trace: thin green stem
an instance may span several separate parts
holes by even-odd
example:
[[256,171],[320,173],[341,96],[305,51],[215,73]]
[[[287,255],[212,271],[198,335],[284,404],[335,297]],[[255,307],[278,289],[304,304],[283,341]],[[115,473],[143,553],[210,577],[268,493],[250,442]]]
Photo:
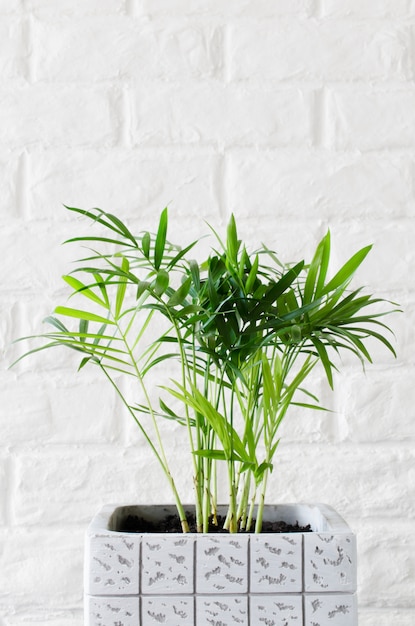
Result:
[[[135,414],[118,386],[109,374],[104,366],[100,364],[100,367],[120,398],[122,402],[136,423],[150,448],[154,454],[167,478],[175,499],[176,507],[178,511],[182,527],[183,532],[187,533],[189,530],[185,512],[178,493],[176,487],[175,483],[164,456],[160,454],[140,421]],[[149,406],[149,410],[151,410],[151,406]]]
[[268,474],[268,470],[265,470],[263,476],[259,502],[257,510],[257,514],[255,528],[255,533],[260,533],[262,529],[263,517],[266,493]]
[[236,493],[234,481],[234,464],[230,461],[228,464],[228,470],[229,492],[229,507],[227,519],[227,527],[230,533],[236,533],[238,529],[237,524],[238,524],[237,515],[237,508]]

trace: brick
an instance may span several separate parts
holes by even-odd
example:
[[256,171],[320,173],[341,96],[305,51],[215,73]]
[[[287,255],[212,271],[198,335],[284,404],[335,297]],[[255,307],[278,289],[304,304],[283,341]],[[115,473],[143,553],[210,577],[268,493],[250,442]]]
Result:
[[239,219],[238,206],[230,202],[231,209],[235,207],[234,213],[239,226],[238,235],[246,243],[248,250],[252,252],[262,243],[275,252],[278,258],[285,263],[311,259],[317,243],[327,231],[327,225],[321,220],[310,221],[295,216],[295,222],[288,212],[283,217],[279,216],[276,210],[270,213],[267,220],[255,215],[255,211],[250,212],[250,218]]
[[13,608],[10,609],[11,613],[4,616],[4,626],[39,626],[39,624],[44,624],[48,626],[78,626],[82,623],[83,615],[83,608],[75,609],[49,610],[39,607],[36,612],[33,608],[26,610],[21,610],[13,615]]
[[2,433],[10,445],[17,444],[29,441],[42,441],[42,439],[47,437],[51,424],[51,418],[47,400],[43,394],[43,390],[36,384],[31,385],[24,381],[16,381],[14,376],[9,372],[7,378],[3,375],[2,380],[5,384],[1,387],[0,398],[2,406],[7,414],[7,418],[2,425]]
[[393,330],[396,338],[397,358],[397,364],[410,367],[415,363],[414,355],[411,341],[412,333],[415,323],[415,302],[414,294],[403,291],[392,295],[397,300],[403,313],[394,317],[393,324]]
[[15,0],[11,3],[10,0],[0,0],[0,15],[5,14],[5,15],[18,13],[22,11],[22,0]]
[[105,15],[112,14],[116,15],[125,12],[126,0],[59,0],[59,7],[54,0],[30,0],[30,10],[38,17],[47,17],[60,18],[64,16]]
[[229,152],[226,158],[226,182],[229,206],[237,207],[238,215],[243,219],[255,216],[270,222],[287,218],[319,220],[324,219],[334,224],[340,215],[351,218],[388,219],[403,217],[413,212],[414,202],[413,178],[414,164],[412,157],[390,154],[361,154],[357,152],[339,153],[303,150],[293,151],[269,151],[254,154],[251,150],[235,150]]
[[[221,30],[215,26],[194,21],[190,23],[176,20],[150,22],[134,21],[126,17],[105,17],[95,16],[69,20],[37,22],[34,29],[36,56],[35,76],[38,81],[90,82],[92,75],[94,82],[130,78],[142,81],[146,79],[185,80],[192,77],[203,78],[213,76],[220,70],[222,62]],[[90,41],[95,41],[92,48]],[[88,57],[88,63],[83,62]]]
[[8,504],[7,500],[9,493],[9,480],[7,464],[8,464],[8,460],[6,456],[0,453],[0,515],[0,526],[7,524],[7,508]]
[[[334,431],[333,420],[333,415],[325,411],[316,411],[309,409],[293,407],[287,413],[279,429],[279,435],[284,444],[300,443],[324,443],[333,442],[333,435]],[[319,398],[321,407],[332,410],[335,404],[335,399],[326,381],[322,368],[315,370],[305,382],[302,386]],[[310,398],[300,393],[295,396],[297,402],[309,402]]]
[[389,626],[392,624],[398,624],[401,626],[413,626],[413,609],[403,609],[405,608],[391,609],[389,607],[377,608],[369,608],[360,606],[359,611],[359,623],[362,626]]
[[342,0],[342,3],[335,0],[322,0],[321,12],[324,17],[345,17],[362,18],[370,20],[374,20],[377,18],[390,18],[409,17],[415,15],[415,5],[413,0],[382,0],[374,3],[372,0]]
[[85,525],[102,502],[151,502],[151,500],[167,502],[172,499],[168,483],[141,437],[134,448],[127,453],[119,446],[113,445],[109,447],[85,446],[81,448],[64,446],[49,447],[48,452],[20,453],[16,457],[16,489],[13,499],[12,517],[16,525],[23,526],[39,525],[46,518],[50,524],[63,524],[68,521]]
[[[302,261],[310,262],[319,241],[330,228],[332,241],[331,266],[333,272],[341,268],[348,259],[361,248],[373,244],[373,248],[357,271],[352,286],[368,286],[365,292],[384,298],[400,302],[402,293],[399,292],[396,276],[405,276],[413,261],[413,248],[411,240],[411,231],[408,219],[396,220],[393,230],[388,227],[388,219],[376,221],[360,219],[324,221],[320,216],[308,220],[286,210],[281,217],[281,212],[276,209],[274,214],[270,211],[267,217],[263,217],[260,213],[256,216],[253,208],[249,218],[239,219],[239,212],[235,210],[236,219],[239,220],[239,236],[247,243],[248,249],[252,251],[262,242],[275,252],[280,260],[286,263]],[[386,350],[380,349],[378,355],[382,356],[382,365],[389,366],[395,362]],[[399,316],[384,320],[390,323],[395,330],[402,322]],[[341,358],[356,365],[356,360],[350,360],[345,353]],[[388,270],[392,258],[394,265],[394,273]],[[229,206],[239,206],[233,202]]]
[[[19,339],[46,332],[52,328],[44,323],[44,319],[52,313],[58,302],[63,303],[67,300],[62,294],[58,301],[45,289],[43,298],[38,299],[32,295],[16,296],[17,301],[6,308],[6,316],[9,320],[5,342],[5,361],[9,367],[26,352],[40,345],[41,341]],[[62,377],[65,372],[73,374],[77,369],[81,357],[74,352],[57,348],[56,350],[49,350],[25,359],[21,360],[12,367],[9,372],[4,373],[4,377],[8,377],[7,384],[4,379],[4,386],[18,384],[19,377],[24,377],[20,384],[26,384],[34,390],[37,385],[45,385],[53,372]]]
[[220,0],[194,0],[190,3],[185,0],[135,0],[134,5],[136,14],[144,14],[154,16],[160,16],[169,15],[173,16],[182,15],[223,15],[235,17],[248,16],[275,16],[292,15],[299,17],[310,15],[313,5],[312,0],[278,0],[277,4],[274,0],[256,0],[255,4],[248,0],[228,0],[225,3]]
[[15,316],[17,307],[13,299],[1,294],[0,305],[0,355],[6,354],[6,350],[9,348],[11,343],[14,338],[13,336],[14,328],[14,316]]
[[274,471],[269,480],[267,499],[269,503],[288,502],[328,502],[336,509],[338,513],[347,519],[380,515],[388,519],[399,517],[409,520],[415,518],[415,475],[414,452],[410,447],[400,445],[386,446],[375,445],[357,446],[338,445],[334,447],[317,445],[284,445],[282,440],[274,464]]
[[[1,82],[6,82],[9,80],[17,80],[25,78],[26,68],[26,58],[28,54],[28,50],[25,37],[25,25],[22,20],[10,18],[0,18],[0,70]],[[1,4],[0,6],[0,16],[1,14]]]
[[268,80],[317,80],[334,81],[399,79],[403,80],[412,78],[412,69],[408,52],[410,37],[410,28],[361,22],[280,20],[268,20],[253,27],[252,23],[240,24],[230,27],[230,75],[235,80],[263,81]]
[[[61,208],[62,202],[70,206],[90,207],[95,206],[111,211],[116,209],[123,218],[139,220],[137,231],[147,228],[154,230],[157,224],[157,215],[168,204],[171,212],[170,224],[173,231],[178,226],[182,229],[182,220],[186,218],[188,230],[194,224],[200,227],[203,218],[217,222],[219,211],[219,176],[220,158],[205,151],[189,152],[164,149],[156,151],[145,151],[126,149],[96,150],[39,151],[29,156],[30,177],[29,214],[32,218],[59,220],[69,219],[70,213]],[[81,225],[85,229],[87,222],[83,221]],[[72,255],[77,252],[72,246]],[[190,221],[189,217],[198,219]]]
[[399,441],[415,441],[415,426],[412,417],[412,408],[415,402],[414,377],[414,370],[404,371],[400,368],[396,367],[383,371],[368,369],[363,387],[359,385],[359,380],[353,375],[347,376],[338,387],[336,395],[338,404],[341,409],[337,414],[343,425],[343,434],[346,439],[354,442]]
[[[34,293],[42,294],[42,299],[37,301],[42,309],[38,311],[33,311],[39,321],[37,329],[42,318],[39,314],[44,316],[51,313],[51,294],[62,288],[61,275],[68,272],[70,262],[74,260],[74,251],[67,246],[61,246],[62,242],[77,233],[76,228],[68,229],[68,223],[21,222],[17,226],[10,221],[0,232],[0,247],[6,260],[0,269],[0,282],[3,292],[17,293],[22,302],[33,297]],[[30,328],[26,325],[22,329],[22,333],[27,334],[24,330]]]
[[328,133],[330,146],[340,149],[381,150],[403,149],[412,147],[415,140],[415,90],[411,86],[400,89],[372,88],[345,88],[341,90],[330,92],[328,100]]
[[271,146],[275,145],[306,146],[311,144],[311,110],[312,94],[295,89],[271,90],[267,87],[259,89],[245,88],[208,82],[208,83],[185,85],[178,91],[176,87],[158,84],[156,92],[150,85],[134,90],[135,101],[133,105],[133,141],[137,144],[145,145],[178,144],[248,145]]
[[[390,227],[390,221],[386,219],[371,220],[355,219],[342,222],[338,221],[332,230],[333,246],[333,267],[338,267],[348,259],[353,252],[369,244],[373,244],[373,248],[359,269],[355,279],[356,284],[368,285],[368,291],[384,298],[394,299],[395,295],[400,288],[405,291],[403,285],[398,277],[407,277],[408,268],[413,265],[415,252],[413,245],[411,225],[411,220],[407,218],[393,221],[393,228]],[[412,283],[409,277],[402,282],[406,282],[406,287]],[[401,323],[398,318],[393,323]],[[389,270],[393,263],[393,271]],[[395,298],[399,301],[399,295]]]
[[117,96],[107,89],[84,87],[70,88],[63,86],[58,89],[54,87],[37,85],[35,86],[0,89],[0,112],[3,122],[0,132],[0,137],[3,147],[18,148],[24,145],[62,146],[79,146],[99,144],[104,146],[112,145],[116,139],[118,122],[115,116]]
[[359,556],[358,578],[361,604],[374,607],[378,605],[379,599],[379,589],[382,589],[382,603],[390,609],[394,608],[398,610],[413,605],[413,573],[415,566],[415,534],[413,526],[409,527],[405,520],[397,520],[392,524],[385,520],[375,520],[371,519],[362,523],[357,521]]
[[30,610],[30,605],[43,604],[43,610],[48,606],[53,615],[53,609],[78,606],[82,591],[83,535],[85,530],[72,525],[61,528],[40,528],[28,530],[22,529],[2,533],[0,539],[2,546],[1,563],[3,603],[9,597],[13,608],[26,606]]
[[0,220],[13,218],[17,216],[19,207],[19,195],[20,191],[19,184],[20,156],[15,153],[7,154],[3,151],[0,155]]
[[[6,380],[7,384],[0,389],[0,404],[7,412],[8,419],[1,430],[10,445],[28,442],[40,444],[51,443],[98,443],[113,442],[119,437],[123,422],[128,416],[120,417],[121,409],[117,404],[115,395],[107,383],[93,371],[88,375],[77,376],[75,368],[73,372],[57,372],[56,369],[47,376],[43,374],[24,374],[13,379],[11,374]],[[29,357],[36,368],[43,359],[43,355]],[[55,364],[58,354],[64,361],[65,351],[55,351]]]

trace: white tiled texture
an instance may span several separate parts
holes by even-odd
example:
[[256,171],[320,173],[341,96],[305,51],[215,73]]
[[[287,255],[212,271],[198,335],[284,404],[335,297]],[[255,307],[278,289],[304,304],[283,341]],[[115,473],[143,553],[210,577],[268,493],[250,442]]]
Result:
[[196,559],[196,593],[223,594],[239,594],[248,592],[248,536],[242,536],[229,539],[226,535],[220,536],[204,536],[197,540],[196,545],[197,550]]
[[210,624],[227,626],[231,626],[235,624],[239,626],[249,626],[248,607],[248,598],[245,596],[233,596],[220,595],[216,596],[196,596],[196,624]]
[[271,624],[274,626],[302,626],[303,602],[302,595],[282,595],[258,596],[252,595],[250,599],[250,618],[252,624]]
[[181,594],[192,593],[194,588],[194,538],[181,537],[173,539],[168,536],[151,535],[142,539],[142,578],[141,589],[143,594],[160,594],[177,593],[179,589]]
[[147,626],[163,624],[172,624],[172,626],[187,626],[194,623],[195,616],[194,613],[194,598],[191,596],[159,596],[155,597],[147,596],[143,596],[142,601],[142,610],[141,617],[143,626]]
[[357,623],[357,599],[355,595],[348,594],[338,595],[327,594],[318,596],[308,595],[305,596],[305,617],[304,626],[325,626],[329,625],[342,626],[346,626]]
[[109,535],[92,537],[88,545],[88,551],[91,567],[85,586],[86,593],[93,595],[137,595],[139,591],[139,559],[140,555],[138,537],[133,535],[126,537],[114,537]]
[[269,537],[260,536],[250,537],[250,579],[251,591],[255,593],[265,589],[270,593],[298,592],[302,590],[303,585],[302,574],[303,570],[302,563],[302,534],[294,534],[289,535],[283,534],[276,536],[271,543]]
[[[363,375],[348,357],[332,396],[325,391],[321,371],[316,372],[316,390],[331,413],[312,414],[299,410],[284,425],[278,460],[269,485],[269,502],[327,501],[343,514],[357,533],[359,562],[359,626],[408,626],[413,623],[415,555],[415,405],[414,314],[415,126],[414,55],[415,2],[405,0],[0,0],[0,251],[0,527],[0,626],[82,626],[82,537],[87,522],[105,502],[171,502],[170,489],[132,425],[94,372],[82,379],[70,354],[40,355],[12,371],[6,370],[19,348],[9,348],[13,338],[43,330],[42,319],[67,299],[59,278],[82,253],[59,244],[78,232],[78,223],[62,209],[62,203],[117,211],[137,228],[154,228],[157,213],[169,204],[173,235],[192,239],[204,232],[204,218],[222,232],[231,210],[236,214],[242,236],[256,247],[262,240],[288,260],[310,256],[316,241],[330,226],[336,267],[361,245],[375,244],[357,279],[371,291],[401,303],[406,313],[391,321],[397,340],[398,361],[376,348],[376,364]],[[168,447],[184,501],[191,501],[180,434],[169,424]],[[94,385],[98,387],[96,406],[92,400]]]
[[120,597],[114,596],[108,597],[92,596],[85,599],[86,604],[85,609],[90,621],[90,626],[137,626],[140,620],[139,613],[139,602],[138,597]]
[[[85,626],[96,626],[97,616],[123,610],[127,619],[133,596],[139,605],[140,626],[164,623],[176,626],[234,625],[251,626],[263,623],[275,626],[357,626],[356,573],[356,553],[353,533],[341,531],[288,534],[241,535],[231,536],[225,534],[211,535],[144,534],[106,533],[95,527],[87,535]],[[116,626],[129,626],[128,618],[125,624],[122,617]],[[121,604],[123,595],[126,601],[126,608]],[[142,557],[139,563],[136,558],[139,553]]]
[[336,591],[353,592],[356,587],[355,571],[356,555],[356,540],[354,534],[336,535],[332,533],[310,533],[304,536],[304,587],[307,592],[330,591]]

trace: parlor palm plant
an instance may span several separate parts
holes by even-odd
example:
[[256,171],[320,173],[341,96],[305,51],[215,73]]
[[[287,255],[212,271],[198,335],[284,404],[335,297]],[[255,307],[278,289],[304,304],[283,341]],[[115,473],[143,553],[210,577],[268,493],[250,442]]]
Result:
[[[115,390],[144,437],[170,483],[184,533],[189,530],[186,514],[170,468],[162,437],[164,419],[173,420],[182,426],[188,439],[194,488],[197,531],[208,532],[209,523],[216,521],[217,465],[226,467],[229,496],[225,528],[232,532],[252,529],[255,506],[255,530],[260,533],[268,479],[280,439],[279,428],[291,407],[321,408],[315,395],[305,386],[307,376],[321,362],[329,385],[333,387],[333,355],[348,349],[363,362],[371,360],[366,340],[377,340],[394,354],[394,348],[384,334],[390,329],[379,319],[392,310],[367,309],[384,301],[350,288],[350,280],[371,249],[369,245],[356,253],[329,280],[330,232],[319,242],[311,263],[282,264],[271,250],[263,245],[251,255],[238,238],[235,217],[231,216],[224,241],[213,231],[216,243],[207,259],[200,265],[193,257],[196,240],[182,249],[167,240],[168,214],[162,211],[156,233],[142,232],[137,236],[115,215],[96,209],[90,211],[66,207],[94,222],[103,232],[68,240],[87,245],[89,252],[72,273],[62,277],[81,304],[74,306],[58,306],[46,321],[53,329],[39,336],[46,341],[24,355],[62,345],[81,353],[79,370],[90,364],[99,368]],[[174,375],[163,382],[157,405],[147,383],[149,373],[159,368],[165,374],[172,363],[177,365]],[[132,401],[119,381],[120,376],[132,380],[136,395]]]

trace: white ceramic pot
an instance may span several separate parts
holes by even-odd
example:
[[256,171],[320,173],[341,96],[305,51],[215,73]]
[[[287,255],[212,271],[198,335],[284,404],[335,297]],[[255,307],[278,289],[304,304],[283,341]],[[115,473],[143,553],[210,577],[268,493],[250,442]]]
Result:
[[357,626],[356,571],[356,538],[346,523],[333,509],[325,505],[292,504],[265,507],[264,520],[279,520],[304,526],[310,523],[313,533],[212,534],[195,534],[129,533],[117,531],[121,519],[130,513],[153,520],[175,512],[174,506],[106,506],[92,521],[87,531],[85,565],[85,626],[244,626]]

